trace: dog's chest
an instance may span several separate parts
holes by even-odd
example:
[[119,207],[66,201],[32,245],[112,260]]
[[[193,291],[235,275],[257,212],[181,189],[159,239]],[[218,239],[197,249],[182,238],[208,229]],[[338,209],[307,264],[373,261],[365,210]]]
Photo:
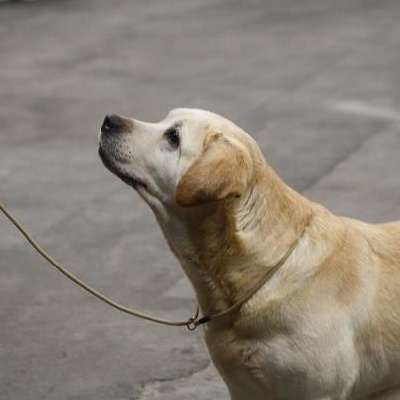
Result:
[[216,366],[225,381],[234,400],[252,400],[277,399],[298,400],[331,396],[339,399],[349,392],[356,371],[351,349],[346,345],[339,345],[332,343],[328,343],[317,336],[313,338],[303,334],[288,337],[284,334],[275,334],[268,337],[242,340],[235,338],[235,335],[230,332],[214,338],[212,334],[206,339],[211,355]]

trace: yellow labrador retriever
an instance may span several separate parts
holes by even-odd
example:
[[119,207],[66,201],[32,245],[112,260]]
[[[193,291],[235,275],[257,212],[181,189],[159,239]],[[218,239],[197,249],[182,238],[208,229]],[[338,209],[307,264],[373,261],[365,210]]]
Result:
[[213,113],[195,109],[175,109],[161,122],[149,123],[113,115],[105,117],[100,136],[100,156],[109,169],[137,191],[153,210],[172,251],[177,257],[195,289],[203,315],[211,316],[227,310],[249,294],[236,308],[204,324],[205,339],[212,359],[227,384],[232,400],[400,399],[400,223],[373,225],[333,215],[323,207],[308,200],[287,186],[267,163],[254,140],[235,124]]

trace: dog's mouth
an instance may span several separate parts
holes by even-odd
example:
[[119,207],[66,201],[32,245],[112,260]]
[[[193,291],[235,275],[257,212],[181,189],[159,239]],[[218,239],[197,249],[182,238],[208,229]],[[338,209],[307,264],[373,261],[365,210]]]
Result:
[[142,187],[147,190],[147,184],[135,176],[130,174],[125,174],[120,171],[116,166],[107,156],[101,146],[99,146],[98,153],[100,158],[107,169],[122,180],[124,182],[135,189]]

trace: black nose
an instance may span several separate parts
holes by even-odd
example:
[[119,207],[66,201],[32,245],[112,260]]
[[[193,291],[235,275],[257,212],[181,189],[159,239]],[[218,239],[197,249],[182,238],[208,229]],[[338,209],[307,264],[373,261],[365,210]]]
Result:
[[124,120],[119,116],[115,114],[111,114],[113,115],[107,115],[105,118],[101,127],[101,131],[104,133],[118,133],[123,131],[124,125]]

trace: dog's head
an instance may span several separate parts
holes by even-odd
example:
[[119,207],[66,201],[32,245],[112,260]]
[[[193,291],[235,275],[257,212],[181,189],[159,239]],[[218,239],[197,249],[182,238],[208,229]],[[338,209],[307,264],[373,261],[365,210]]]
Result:
[[215,114],[203,110],[191,109],[177,109],[170,112],[165,119],[157,123],[149,123],[116,115],[107,116],[101,128],[99,153],[106,167],[135,189],[150,205],[161,202],[164,206],[175,207],[192,207],[242,196],[246,190],[252,173],[252,150],[255,146],[253,140],[235,124]]

